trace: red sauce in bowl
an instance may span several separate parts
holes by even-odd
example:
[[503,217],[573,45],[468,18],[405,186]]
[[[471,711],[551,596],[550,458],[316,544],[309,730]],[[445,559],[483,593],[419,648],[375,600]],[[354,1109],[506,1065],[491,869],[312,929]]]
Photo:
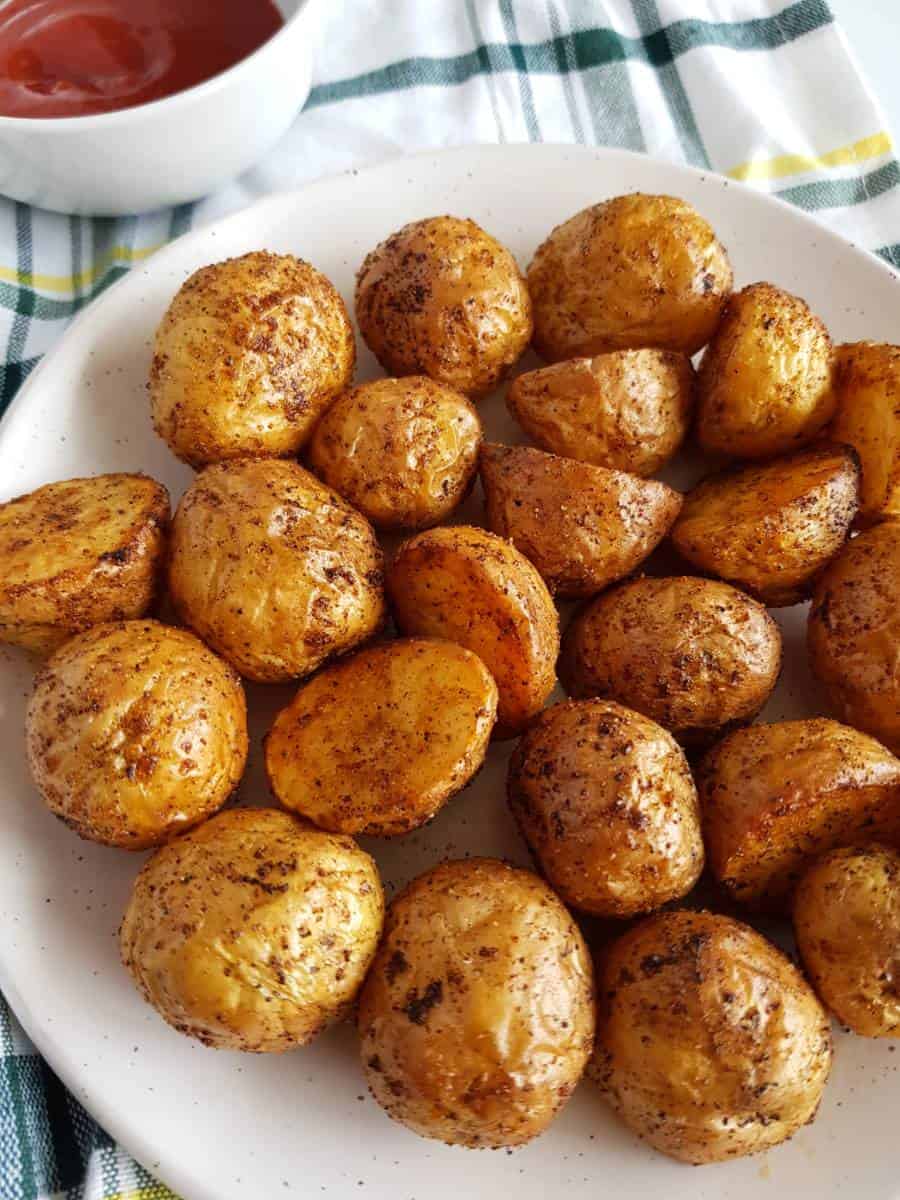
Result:
[[0,116],[57,118],[109,112],[154,101],[194,86],[233,66],[268,40],[285,22],[272,0],[10,0],[0,7]]

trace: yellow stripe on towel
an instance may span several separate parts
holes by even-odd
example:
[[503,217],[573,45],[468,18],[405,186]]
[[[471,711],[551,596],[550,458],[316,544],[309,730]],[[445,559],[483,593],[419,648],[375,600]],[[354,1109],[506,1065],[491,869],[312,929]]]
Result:
[[162,247],[166,242],[161,242],[148,247],[134,248],[123,245],[113,246],[95,262],[77,275],[62,276],[45,274],[20,272],[13,268],[0,265],[0,280],[44,291],[71,295],[79,288],[83,289],[91,285],[110,267],[118,263],[134,263],[144,260]]
[[827,152],[818,156],[794,155],[782,155],[769,159],[755,158],[726,172],[729,177],[742,181],[770,180],[809,172],[823,168],[848,165],[872,159],[890,153],[893,147],[890,135],[884,130],[858,141]]

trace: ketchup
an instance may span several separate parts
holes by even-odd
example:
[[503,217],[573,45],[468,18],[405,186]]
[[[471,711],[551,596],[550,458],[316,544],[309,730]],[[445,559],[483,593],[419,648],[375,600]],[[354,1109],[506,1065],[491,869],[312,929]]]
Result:
[[0,116],[27,117],[72,117],[132,107],[171,95],[210,79],[251,54],[283,25],[283,18],[271,0],[11,0],[0,8]]

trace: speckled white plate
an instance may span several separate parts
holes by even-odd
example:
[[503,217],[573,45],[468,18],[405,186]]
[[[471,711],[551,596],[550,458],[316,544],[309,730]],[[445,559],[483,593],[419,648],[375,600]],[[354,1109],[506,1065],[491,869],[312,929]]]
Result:
[[[269,1200],[284,1196],[424,1200],[505,1196],[541,1200],[554,1193],[576,1200],[619,1194],[634,1200],[746,1200],[752,1197],[890,1200],[900,1196],[900,1057],[889,1045],[838,1034],[835,1068],[819,1118],[786,1146],[765,1156],[698,1170],[680,1166],[650,1151],[619,1126],[587,1082],[547,1135],[517,1153],[474,1153],[419,1139],[388,1119],[365,1093],[351,1028],[332,1029],[310,1048],[278,1057],[252,1057],[209,1050],[173,1032],[137,997],[118,961],[115,932],[140,857],[83,843],[47,814],[26,777],[21,726],[32,666],[16,651],[0,650],[0,984],[32,1038],[77,1097],[136,1157],[188,1200]],[[262,247],[303,256],[325,271],[350,300],[355,268],[374,243],[409,219],[445,212],[471,216],[513,249],[523,266],[551,226],[590,203],[625,190],[664,191],[686,197],[709,218],[729,249],[739,285],[766,278],[804,295],[839,339],[898,340],[900,282],[885,264],[843,242],[797,211],[722,179],[617,151],[541,146],[475,147],[402,160],[262,201],[234,217],[186,236],[134,270],[86,311],[23,388],[0,426],[0,501],[50,480],[113,470],[143,470],[167,484],[176,500],[191,476],[152,432],[145,393],[151,334],[172,294],[188,274],[204,263]],[[425,830],[399,842],[372,845],[387,882],[394,886],[444,857],[475,851],[528,861],[503,804],[506,746],[497,747],[480,777]],[[802,608],[781,613],[788,665],[766,717],[815,712],[817,693],[804,665]],[[289,689],[251,687],[254,749]],[[482,405],[491,435],[515,439],[497,396]],[[257,755],[242,786],[244,801],[265,804],[267,795]],[[362,354],[361,374],[374,374],[372,359]]]

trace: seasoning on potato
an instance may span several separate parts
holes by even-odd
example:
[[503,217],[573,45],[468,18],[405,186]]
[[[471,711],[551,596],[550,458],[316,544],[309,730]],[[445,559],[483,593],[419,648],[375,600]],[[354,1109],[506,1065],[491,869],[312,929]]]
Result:
[[473,405],[461,394],[424,376],[382,379],[360,385],[335,401],[315,429],[309,448],[309,463],[317,475],[367,517],[379,529],[422,529],[438,523],[450,515],[468,493],[475,476],[482,434],[481,423]]
[[486,667],[474,653],[450,642],[412,639],[391,641],[361,651],[319,673],[278,716],[266,740],[266,769],[275,795],[286,806],[331,832],[393,837],[410,831],[432,819],[446,801],[466,785],[482,765],[496,716],[498,688]]
[[502,537],[509,539],[537,568],[552,593],[565,597],[591,596],[632,571],[650,555],[669,530],[681,507],[681,495],[660,482],[557,456],[525,446],[484,445],[481,452],[480,467],[489,527]]
[[332,656],[350,650],[374,634],[383,624],[382,555],[370,525],[351,506],[296,463],[275,459],[249,459],[206,467],[184,493],[173,521],[169,570],[169,591],[181,619],[247,678],[261,682],[285,681],[307,675]]
[[368,254],[357,275],[355,308],[361,336],[388,374],[399,376],[423,374],[476,399],[492,390],[503,380],[529,343],[532,331],[531,303],[525,282],[511,253],[473,221],[450,216],[439,216],[413,222],[398,230]]
[[19,645],[38,653],[49,654],[73,634],[101,622],[145,616],[156,599],[165,556],[170,507],[165,487],[144,475],[117,473],[51,483],[0,505],[0,642]]
[[258,251],[201,268],[182,285],[166,312],[156,334],[149,386],[154,428],[178,457],[195,467],[249,455],[292,456],[304,445],[319,417],[335,397],[351,383],[355,364],[355,338],[343,300],[328,279],[311,265],[291,256]]
[[384,938],[358,1001],[361,1057],[370,1091],[391,1117],[421,1135],[466,1147],[495,1148],[522,1145],[544,1131],[561,1109],[579,1081],[590,1054],[594,1030],[593,986],[591,958],[576,924],[552,891],[537,876],[493,859],[477,858],[441,864],[414,880],[389,906]]
[[240,809],[222,813],[154,853],[138,876],[119,932],[122,959],[144,997],[172,1027],[214,1048],[255,1052],[280,1052],[308,1044],[325,1027],[346,1016],[374,956],[382,928],[384,902],[380,879],[373,860],[350,838],[325,833],[279,811]]
[[817,574],[840,549],[846,539],[858,508],[858,461],[852,449],[826,443],[770,462],[733,468],[707,478],[688,493],[670,536],[676,549],[690,564],[737,586],[771,608],[793,605],[808,597]]
[[777,1146],[815,1118],[833,1059],[830,1023],[810,986],[787,957],[753,929],[731,918],[706,912],[674,911],[650,916],[613,943],[605,957],[598,978],[599,1009],[594,1074],[609,1102],[628,1127],[665,1155],[695,1165],[757,1153]]

